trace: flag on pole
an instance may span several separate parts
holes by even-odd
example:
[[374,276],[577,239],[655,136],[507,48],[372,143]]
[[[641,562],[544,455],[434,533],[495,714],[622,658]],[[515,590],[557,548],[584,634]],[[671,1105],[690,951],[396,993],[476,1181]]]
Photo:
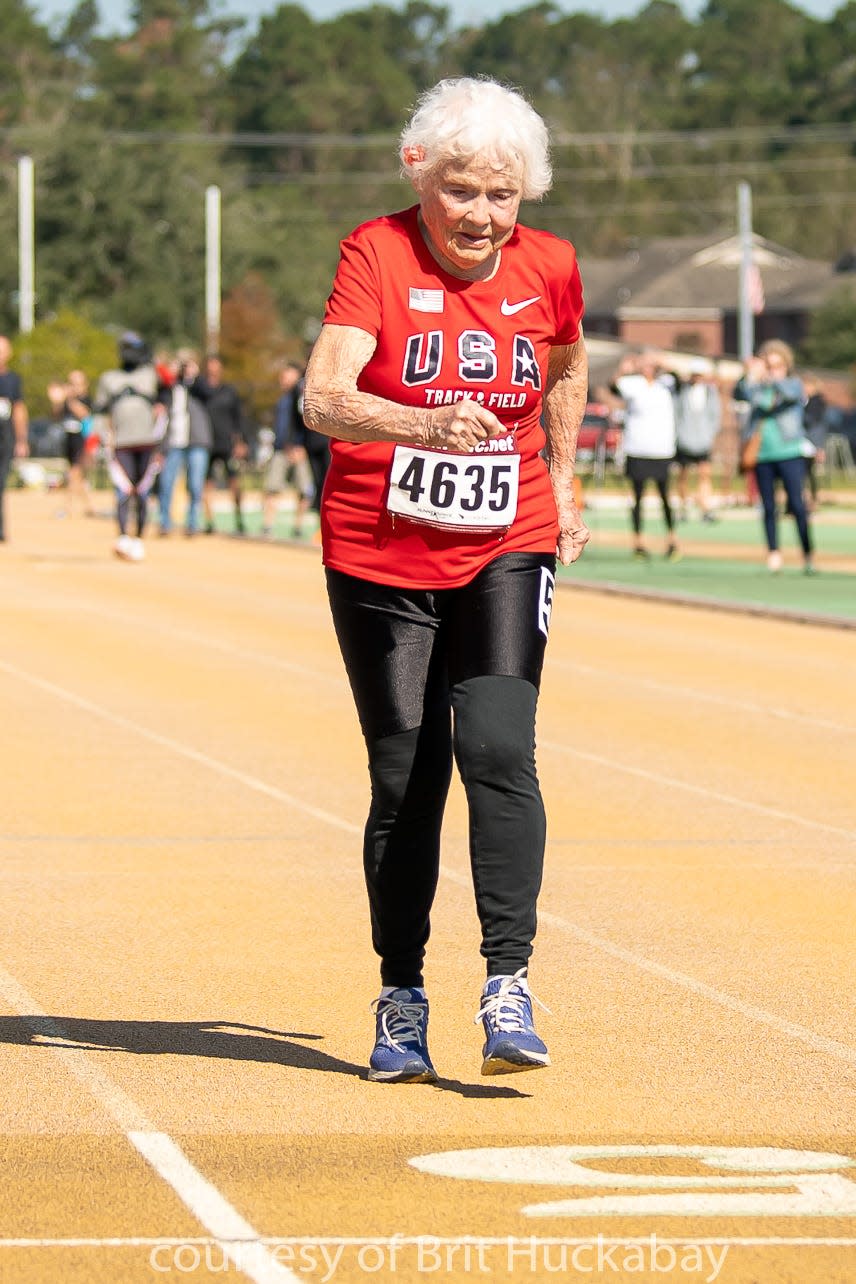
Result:
[[758,264],[753,261],[747,271],[746,286],[748,300],[753,313],[757,315],[761,314],[765,307],[765,296],[762,278]]

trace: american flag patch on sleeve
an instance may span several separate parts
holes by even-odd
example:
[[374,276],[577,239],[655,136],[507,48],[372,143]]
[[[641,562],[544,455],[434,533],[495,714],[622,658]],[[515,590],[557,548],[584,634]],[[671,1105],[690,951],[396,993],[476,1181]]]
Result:
[[442,289],[425,289],[409,287],[409,309],[430,313],[442,313],[444,309],[444,293]]

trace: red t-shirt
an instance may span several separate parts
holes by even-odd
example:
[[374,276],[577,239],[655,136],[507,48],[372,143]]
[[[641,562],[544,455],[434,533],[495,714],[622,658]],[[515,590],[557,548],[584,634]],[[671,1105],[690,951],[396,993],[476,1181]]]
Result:
[[[432,257],[420,232],[416,207],[362,224],[342,243],[340,261],[325,313],[325,323],[361,328],[377,339],[376,351],[359,376],[358,389],[404,405],[432,408],[473,396],[509,427],[508,435],[483,444],[484,454],[458,455],[432,451],[408,467],[393,442],[348,443],[334,439],[321,507],[324,564],[357,577],[400,587],[437,588],[465,585],[494,557],[509,551],[555,552],[559,528],[550,480],[541,452],[546,440],[540,421],[550,348],[578,340],[583,309],[582,287],[573,246],[550,233],[518,225],[502,249],[499,269],[489,282],[465,281],[446,273]],[[485,496],[502,508],[511,464],[519,471],[516,510],[512,504],[500,529],[436,526],[391,510],[391,477],[403,478],[405,502],[430,488],[433,498],[442,504],[458,489],[463,510],[485,507]],[[432,456],[446,462],[439,473],[433,472]]]

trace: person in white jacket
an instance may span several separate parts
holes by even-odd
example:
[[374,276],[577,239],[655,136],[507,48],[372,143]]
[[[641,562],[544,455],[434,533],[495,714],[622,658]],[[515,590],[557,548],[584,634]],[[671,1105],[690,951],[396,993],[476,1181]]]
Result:
[[681,554],[675,536],[675,521],[668,494],[669,472],[676,450],[676,430],[674,400],[675,377],[664,372],[655,353],[648,351],[626,356],[619,365],[611,390],[625,403],[624,434],[625,470],[633,491],[631,515],[634,538],[634,557],[648,559],[650,554],[643,540],[643,497],[648,481],[653,481],[660,495],[667,532],[666,558],[677,561]]

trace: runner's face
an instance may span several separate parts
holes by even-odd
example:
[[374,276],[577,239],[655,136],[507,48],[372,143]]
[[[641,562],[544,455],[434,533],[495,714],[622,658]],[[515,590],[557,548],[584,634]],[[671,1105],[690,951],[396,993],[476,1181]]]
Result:
[[522,193],[521,176],[516,167],[477,158],[465,164],[460,162],[448,163],[421,194],[420,210],[423,234],[435,258],[455,276],[473,279],[485,279],[496,269],[500,249],[509,240],[516,224]]

